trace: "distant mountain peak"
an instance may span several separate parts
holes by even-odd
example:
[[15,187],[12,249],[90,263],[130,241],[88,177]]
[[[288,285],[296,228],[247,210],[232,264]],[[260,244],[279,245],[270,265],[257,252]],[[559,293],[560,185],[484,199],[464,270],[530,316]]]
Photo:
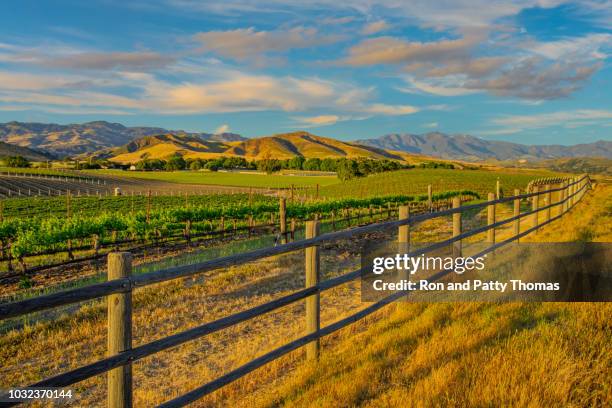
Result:
[[502,141],[488,140],[465,134],[450,135],[439,132],[430,132],[420,135],[406,133],[402,134],[396,133],[384,135],[375,139],[359,140],[355,143],[384,149],[388,149],[432,156],[449,159],[472,161],[483,161],[489,159],[504,160],[527,159],[551,159],[565,157],[599,157],[612,158],[612,141],[600,141],[592,143],[578,144],[573,146],[551,145],[526,145]]

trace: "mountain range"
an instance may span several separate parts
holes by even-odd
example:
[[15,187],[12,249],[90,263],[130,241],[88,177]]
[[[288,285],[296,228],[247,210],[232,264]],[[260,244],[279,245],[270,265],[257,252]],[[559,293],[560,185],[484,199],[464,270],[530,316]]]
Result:
[[498,160],[510,160],[523,159],[527,160],[542,159],[551,159],[565,157],[599,157],[612,158],[612,141],[599,141],[587,144],[579,144],[571,146],[555,145],[526,145],[501,141],[487,140],[468,135],[449,135],[437,132],[433,132],[422,135],[408,134],[389,134],[373,139],[358,140],[354,143],[380,148],[451,159],[471,161],[480,161],[493,159]]
[[347,142],[314,135],[307,132],[295,132],[258,138],[246,138],[234,133],[213,134],[170,130],[157,127],[127,127],[121,124],[102,121],[95,121],[81,124],[60,125],[56,124],[11,122],[0,124],[0,141],[30,149],[35,153],[45,152],[60,158],[69,156],[86,157],[90,156],[101,157],[124,163],[130,163],[146,158],[162,158],[175,154],[187,157],[213,157],[223,155],[241,156],[250,160],[270,157],[284,159],[300,155],[306,157],[362,157],[398,159],[406,157],[435,157],[449,160],[478,161],[501,161],[516,160],[530,161],[568,157],[593,157],[612,158],[612,141],[602,141],[571,146],[555,145],[528,145],[484,139],[468,135],[451,135],[435,132],[420,135],[405,133],[388,134],[377,138]]
[[147,136],[172,133],[172,134],[196,137],[208,140],[223,141],[240,141],[246,139],[238,135],[231,133],[214,134],[206,133],[191,133],[180,130],[174,131],[156,127],[127,127],[121,124],[102,121],[94,121],[80,124],[61,125],[57,124],[35,123],[11,122],[0,124],[0,140],[14,145],[45,151],[60,157],[91,153],[100,150],[124,145],[132,140]]

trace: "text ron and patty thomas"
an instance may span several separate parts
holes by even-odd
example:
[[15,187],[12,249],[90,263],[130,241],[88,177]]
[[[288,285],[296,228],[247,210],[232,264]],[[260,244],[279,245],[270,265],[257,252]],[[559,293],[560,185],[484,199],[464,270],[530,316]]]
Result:
[[[560,291],[560,282],[525,282],[519,279],[511,279],[506,282],[494,280],[484,280],[476,279],[459,282],[431,282],[426,279],[415,281],[404,279],[388,282],[382,279],[375,279],[372,283],[373,289],[377,291],[412,291],[416,290],[427,291],[441,291],[445,290],[454,291],[467,291],[472,290],[505,292],[510,285],[512,291]],[[416,274],[419,270],[425,271],[440,270],[450,270],[459,275],[472,270],[481,271],[485,269],[485,255],[481,257],[445,257],[420,255],[415,257],[404,254],[397,254],[391,257],[375,257],[372,261],[372,273],[380,275],[387,271],[404,271],[412,275]]]

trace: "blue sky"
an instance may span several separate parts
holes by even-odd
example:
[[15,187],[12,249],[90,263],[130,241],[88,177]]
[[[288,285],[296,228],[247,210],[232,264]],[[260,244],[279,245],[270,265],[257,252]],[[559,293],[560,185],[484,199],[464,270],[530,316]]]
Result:
[[347,140],[375,137],[389,133],[466,133],[485,138],[532,144],[573,144],[612,139],[612,2],[592,0],[569,2],[554,0],[524,0],[513,2],[476,0],[434,1],[430,0],[346,1],[246,0],[206,1],[183,0],[91,1],[20,1],[0,2],[0,120],[73,123],[97,120],[207,132],[229,131],[252,137],[304,129],[316,134]]

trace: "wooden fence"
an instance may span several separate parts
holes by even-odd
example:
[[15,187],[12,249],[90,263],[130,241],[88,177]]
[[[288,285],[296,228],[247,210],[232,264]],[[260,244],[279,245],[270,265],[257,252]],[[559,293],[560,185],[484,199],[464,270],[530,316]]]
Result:
[[[0,305],[0,320],[106,296],[108,300],[108,347],[109,357],[30,385],[30,387],[66,387],[102,373],[108,372],[108,403],[110,407],[130,407],[132,403],[132,362],[232,326],[304,299],[306,303],[307,332],[302,336],[253,360],[238,368],[181,396],[161,404],[160,407],[179,407],[184,406],[242,377],[252,371],[302,346],[307,346],[307,359],[316,359],[320,352],[320,339],[380,309],[407,294],[399,291],[325,327],[320,327],[320,293],[361,277],[361,269],[320,282],[319,244],[382,230],[398,228],[399,241],[409,242],[411,225],[435,218],[452,216],[453,226],[451,238],[412,252],[408,256],[420,255],[441,248],[452,246],[454,254],[461,254],[461,240],[486,232],[489,246],[474,257],[483,255],[520,238],[561,217],[579,202],[591,185],[589,176],[585,175],[579,178],[562,180],[556,187],[549,185],[530,193],[520,194],[515,190],[515,196],[497,198],[491,193],[488,201],[462,206],[459,199],[453,199],[453,208],[411,216],[406,208],[400,208],[399,219],[318,235],[318,221],[307,221],[305,239],[284,244],[202,262],[139,275],[131,275],[131,253],[117,252],[108,255],[108,282],[101,283],[11,303]],[[143,345],[132,347],[131,299],[133,290],[140,287],[261,259],[305,248],[306,282],[305,288],[263,304]],[[461,219],[463,211],[487,209],[487,224],[463,233]],[[501,203],[513,203],[513,216],[497,221],[495,207]],[[513,225],[513,236],[502,241],[496,241],[495,229],[509,223]],[[520,212],[520,200],[531,199],[532,207],[530,211]],[[531,227],[521,232],[520,219],[531,217]],[[438,280],[452,271],[443,270],[428,278],[430,282]],[[551,217],[551,208],[560,208],[556,216]],[[554,202],[552,193],[557,193]]]

